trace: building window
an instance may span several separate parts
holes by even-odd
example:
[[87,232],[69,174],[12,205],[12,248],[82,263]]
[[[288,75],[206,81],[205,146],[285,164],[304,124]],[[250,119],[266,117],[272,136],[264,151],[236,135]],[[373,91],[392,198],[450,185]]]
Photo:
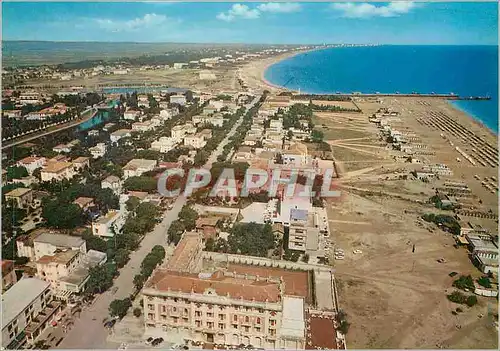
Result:
[[200,328],[201,326],[201,321],[198,320],[196,321],[195,322],[196,327]]
[[188,314],[188,310],[186,307],[184,310],[184,314]]
[[161,317],[162,321],[166,321],[167,320],[167,316],[165,315],[161,315]]
[[148,318],[149,320],[153,320],[154,318],[154,314],[150,313],[148,313]]
[[250,327],[246,326],[244,327],[245,331],[245,332],[249,332],[250,331]]
[[245,323],[249,323],[249,317],[247,316],[245,316]]
[[154,310],[154,305],[152,304],[148,304],[148,309],[150,310]]
[[207,322],[207,325],[209,329],[213,329],[214,325],[214,323],[212,322]]
[[166,306],[164,305],[162,305],[162,312],[164,312],[165,314],[166,310]]
[[188,318],[183,318],[183,322],[186,323],[188,323],[189,319],[188,321]]
[[236,322],[238,321],[238,316],[236,315],[233,316],[233,321]]
[[172,310],[173,312],[177,312],[177,308],[176,307],[172,307]]
[[177,324],[178,322],[178,317],[172,317],[172,320],[174,324]]
[[211,312],[207,312],[207,317],[209,318],[213,318],[214,314]]
[[218,317],[220,320],[224,320],[225,319],[225,315],[223,314],[219,314]]
[[275,326],[276,324],[276,320],[272,319],[270,320],[269,321],[271,326]]
[[238,329],[238,325],[236,324],[231,325],[233,326],[233,329]]
[[220,330],[224,330],[224,324],[223,323],[219,323],[218,326]]
[[260,327],[255,327],[255,331],[259,333],[260,333],[261,329]]
[[201,311],[195,311],[195,316],[197,317],[201,317]]
[[276,334],[276,330],[273,329],[269,329],[268,332],[271,336],[274,336]]

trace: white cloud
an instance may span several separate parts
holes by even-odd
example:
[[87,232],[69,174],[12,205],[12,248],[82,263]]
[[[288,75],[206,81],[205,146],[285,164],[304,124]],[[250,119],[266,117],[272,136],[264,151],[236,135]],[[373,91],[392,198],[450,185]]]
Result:
[[409,12],[417,6],[413,1],[399,1],[397,2],[391,2],[387,5],[377,6],[370,3],[335,3],[331,5],[331,8],[337,11],[341,12],[342,17],[351,18],[359,18],[382,17],[396,17]]
[[257,7],[260,11],[264,12],[283,13],[287,13],[296,12],[301,10],[301,5],[297,3],[275,3],[272,2],[268,3],[262,4]]
[[95,22],[103,29],[114,32],[128,31],[132,31],[161,25],[167,22],[168,17],[160,14],[151,13],[143,16],[144,17],[139,17],[129,20],[123,20],[101,19],[95,19]]
[[256,9],[250,9],[247,5],[239,4],[235,4],[225,13],[220,13],[215,17],[218,19],[229,22],[234,20],[238,18],[245,19],[257,19],[260,15],[260,11]]

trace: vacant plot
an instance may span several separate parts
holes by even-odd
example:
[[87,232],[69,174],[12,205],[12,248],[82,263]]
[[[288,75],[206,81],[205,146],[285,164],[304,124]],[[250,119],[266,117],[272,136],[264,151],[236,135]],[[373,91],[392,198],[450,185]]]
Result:
[[[328,208],[332,238],[336,247],[345,249],[345,260],[333,262],[336,272],[341,308],[347,312],[351,326],[347,339],[348,348],[436,348],[440,345],[451,348],[465,347],[496,348],[497,336],[487,310],[496,311],[496,299],[479,298],[479,304],[471,308],[460,306],[465,311],[455,316],[450,313],[459,306],[447,300],[445,292],[451,293],[453,279],[447,275],[453,271],[478,277],[480,273],[471,264],[465,249],[455,249],[453,237],[434,227],[431,232],[426,224],[419,224],[418,215],[423,209],[422,205],[388,196],[359,196],[344,190],[341,201],[329,204]],[[413,193],[412,189],[404,189],[403,193]],[[362,254],[354,254],[353,249],[361,250]],[[439,258],[444,258],[446,263],[437,263]],[[479,315],[485,315],[480,320]]]

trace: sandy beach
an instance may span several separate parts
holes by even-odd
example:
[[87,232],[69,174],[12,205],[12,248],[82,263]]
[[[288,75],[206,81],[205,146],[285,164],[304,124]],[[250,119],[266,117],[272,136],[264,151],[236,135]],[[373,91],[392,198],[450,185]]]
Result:
[[273,84],[265,79],[264,74],[268,67],[281,61],[312,50],[301,50],[263,59],[251,61],[240,68],[240,73],[241,77],[251,89],[263,90],[266,89],[274,93],[285,91],[294,91],[289,89]]

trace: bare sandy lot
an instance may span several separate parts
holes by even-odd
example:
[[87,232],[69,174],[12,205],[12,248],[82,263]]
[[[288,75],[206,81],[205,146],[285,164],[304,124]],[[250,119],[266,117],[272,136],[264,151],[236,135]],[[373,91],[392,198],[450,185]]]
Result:
[[[341,307],[347,312],[351,326],[346,340],[349,348],[497,348],[498,332],[493,324],[498,305],[495,298],[479,297],[479,304],[471,308],[451,303],[445,296],[453,291],[450,271],[479,278],[482,273],[471,263],[466,248],[454,248],[455,238],[436,227],[419,219],[423,213],[453,213],[449,211],[440,211],[426,201],[447,181],[466,182],[475,196],[469,201],[479,210],[496,212],[497,195],[486,190],[473,175],[478,174],[481,179],[493,176],[499,169],[495,167],[474,166],[456,160],[456,145],[472,151],[473,146],[458,138],[450,136],[454,146],[440,136],[441,132],[418,122],[414,116],[441,112],[460,123],[493,145],[496,140],[490,133],[442,100],[431,99],[424,104],[416,103],[415,99],[390,99],[381,103],[362,101],[357,103],[363,111],[362,117],[352,118],[330,114],[315,114],[315,126],[324,132],[325,138],[330,145],[340,173],[338,184],[343,195],[340,199],[330,201],[328,209],[332,239],[336,247],[345,250],[345,260],[334,260]],[[415,133],[420,143],[427,145],[432,154],[418,156],[425,163],[447,163],[454,172],[452,176],[426,183],[412,178],[409,171],[422,167],[405,161],[402,152],[388,148],[379,131],[365,120],[384,105],[402,113],[398,129]],[[464,216],[459,216],[461,225],[479,224],[496,232],[496,220]],[[456,315],[451,314],[458,306],[464,311]],[[438,262],[442,257],[446,263]],[[361,254],[352,251],[361,250]]]

